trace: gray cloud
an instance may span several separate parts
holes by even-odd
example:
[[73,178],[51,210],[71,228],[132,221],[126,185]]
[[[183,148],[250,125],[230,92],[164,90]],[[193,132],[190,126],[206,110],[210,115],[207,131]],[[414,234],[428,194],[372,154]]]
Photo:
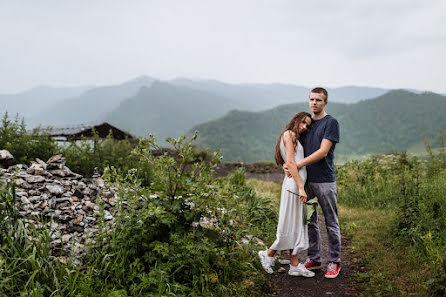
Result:
[[106,84],[119,82],[144,74],[166,79],[181,76],[218,79],[230,82],[284,82],[304,85],[325,84],[332,86],[343,85],[368,85],[394,88],[407,87],[446,92],[446,87],[442,80],[446,73],[446,64],[443,54],[446,48],[445,20],[442,15],[446,7],[446,2],[433,0],[355,1],[235,1],[164,0],[160,1],[44,1],[1,1],[0,6],[0,37],[2,49],[0,53],[0,68],[3,74],[0,80],[0,93],[22,90],[43,83],[53,85]]

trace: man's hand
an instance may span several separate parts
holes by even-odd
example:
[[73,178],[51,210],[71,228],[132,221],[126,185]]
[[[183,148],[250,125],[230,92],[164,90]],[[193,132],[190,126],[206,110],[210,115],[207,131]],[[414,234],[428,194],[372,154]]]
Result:
[[284,173],[289,177],[293,177],[292,176],[289,170],[287,163],[284,163],[283,166]]
[[297,170],[299,170],[303,167],[302,162],[303,161],[298,161],[296,164]]

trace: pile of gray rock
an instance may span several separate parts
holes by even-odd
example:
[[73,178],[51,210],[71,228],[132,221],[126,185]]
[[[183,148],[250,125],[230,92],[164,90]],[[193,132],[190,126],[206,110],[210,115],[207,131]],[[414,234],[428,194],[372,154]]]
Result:
[[[100,215],[107,221],[114,225],[113,217],[110,212],[117,202],[116,189],[107,187],[98,173],[91,178],[86,178],[71,171],[65,164],[66,159],[59,154],[50,158],[47,162],[37,159],[29,166],[18,164],[0,170],[0,180],[3,186],[7,183],[16,183],[16,204],[19,214],[25,220],[27,228],[49,228],[51,232],[50,248],[52,256],[59,257],[60,262],[66,262],[69,257],[76,259],[83,253],[85,244],[93,240]],[[9,152],[2,150],[0,154],[0,163],[4,165],[2,156],[6,156],[9,165],[13,158]]]

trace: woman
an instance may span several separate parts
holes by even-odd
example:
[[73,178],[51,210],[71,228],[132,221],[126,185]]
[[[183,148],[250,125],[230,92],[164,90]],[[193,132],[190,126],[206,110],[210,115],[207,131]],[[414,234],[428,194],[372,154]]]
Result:
[[274,266],[274,256],[277,250],[290,250],[290,267],[288,274],[294,276],[314,277],[314,272],[307,270],[303,264],[298,262],[298,257],[297,253],[308,248],[308,232],[307,225],[304,224],[304,209],[307,198],[304,188],[307,175],[305,167],[301,168],[298,172],[295,162],[304,158],[303,148],[299,141],[300,135],[304,132],[308,130],[312,122],[310,113],[300,112],[293,117],[279,136],[277,140],[275,156],[276,164],[282,167],[283,163],[288,163],[292,177],[285,176],[282,187],[278,226],[277,227],[276,240],[269,249],[263,251],[259,251],[259,257],[263,267],[267,273],[273,273],[272,267]]

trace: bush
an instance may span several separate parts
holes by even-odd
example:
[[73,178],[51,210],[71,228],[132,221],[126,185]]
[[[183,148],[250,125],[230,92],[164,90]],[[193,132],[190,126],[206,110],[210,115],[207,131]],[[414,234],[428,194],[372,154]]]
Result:
[[418,185],[419,175],[424,165],[417,159],[413,157],[409,157],[404,153],[398,153],[379,156],[375,156],[363,161],[351,161],[342,166],[337,167],[337,177],[339,201],[349,206],[360,207],[398,208],[399,205],[407,201],[406,197],[414,194]]
[[138,177],[142,180],[144,185],[149,185],[152,180],[152,169],[147,163],[141,162],[138,156],[132,154],[134,147],[128,139],[117,141],[109,134],[106,139],[101,139],[96,133],[92,139],[86,139],[71,142],[69,146],[60,147],[59,152],[67,158],[67,166],[73,171],[90,178],[94,173],[94,169],[97,168],[101,174],[106,167],[115,167],[120,173],[125,174],[129,170],[133,168],[138,168]]
[[438,153],[434,153],[427,145],[429,158],[423,161],[413,157],[409,157],[404,153],[376,156],[364,161],[352,161],[337,169],[338,178],[339,202],[350,206],[361,207],[375,207],[392,209],[398,213],[394,228],[396,240],[406,246],[412,246],[420,263],[431,267],[431,275],[426,282],[426,287],[430,294],[441,296],[446,293],[446,163],[444,144],[441,137]]
[[13,121],[9,118],[8,113],[5,113],[0,126],[0,149],[7,149],[16,159],[20,163],[28,164],[31,161],[40,158],[46,161],[48,159],[56,153],[57,149],[57,145],[55,141],[46,134],[39,132],[39,129],[37,128],[30,132],[27,132],[23,118],[21,121],[17,116]]
[[[134,154],[153,168],[154,172],[153,182],[150,187],[143,187],[137,176],[137,170],[132,170],[124,177],[111,167],[104,175],[119,191],[120,203],[114,214],[116,222],[113,228],[106,224],[102,226],[97,246],[93,247],[87,256],[88,278],[82,278],[79,285],[83,294],[90,296],[107,296],[114,293],[124,296],[139,296],[175,294],[177,296],[249,296],[262,295],[260,288],[266,277],[251,265],[256,262],[256,254],[252,247],[239,243],[242,236],[247,235],[261,236],[275,224],[277,217],[266,200],[256,196],[253,190],[246,186],[244,171],[236,171],[229,178],[213,179],[213,171],[219,161],[218,153],[208,156],[207,160],[189,164],[195,157],[192,145],[182,137],[178,139],[167,139],[178,152],[176,156],[165,154],[155,158],[152,154],[152,149],[159,149],[154,138],[136,148]],[[275,233],[268,231],[270,236]]]
[[[15,191],[13,183],[0,193],[0,296],[156,296],[165,295],[188,296],[263,296],[261,289],[266,277],[258,263],[256,250],[262,248],[252,242],[247,245],[240,240],[247,235],[255,236],[270,241],[275,234],[277,214],[268,200],[257,196],[247,185],[244,171],[240,168],[227,177],[217,179],[213,177],[215,167],[221,161],[218,153],[210,154],[196,162],[197,156],[191,144],[182,138],[168,140],[179,153],[172,156],[167,153],[156,158],[152,154],[153,149],[159,149],[154,138],[144,141],[129,154],[129,159],[138,160],[138,166],[123,174],[121,168],[107,167],[103,175],[110,185],[117,188],[119,199],[113,214],[115,219],[113,225],[101,219],[95,243],[89,247],[81,267],[74,267],[69,263],[64,265],[50,257],[48,248],[51,235],[46,228],[35,230],[17,216]],[[149,168],[153,174],[148,186],[140,174],[140,168]],[[104,141],[102,149],[107,150],[110,155],[102,160],[111,160],[114,151]],[[77,160],[81,164],[89,165],[88,160]],[[78,158],[85,158],[88,154],[79,153]]]

